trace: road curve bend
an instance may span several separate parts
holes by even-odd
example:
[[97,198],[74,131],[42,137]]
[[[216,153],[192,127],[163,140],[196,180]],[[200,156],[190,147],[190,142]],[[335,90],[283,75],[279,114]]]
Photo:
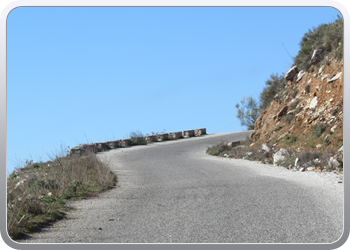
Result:
[[189,243],[331,243],[337,241],[343,234],[343,184],[336,183],[336,177],[334,173],[293,172],[280,167],[275,167],[245,160],[237,160],[210,156],[205,153],[207,147],[222,141],[230,141],[244,139],[251,132],[236,132],[154,143],[149,145],[113,150],[99,154],[100,158],[110,164],[112,170],[118,177],[118,187],[94,198],[71,203],[77,209],[69,213],[66,219],[60,221],[38,233],[32,234],[30,239],[17,241],[23,243]]

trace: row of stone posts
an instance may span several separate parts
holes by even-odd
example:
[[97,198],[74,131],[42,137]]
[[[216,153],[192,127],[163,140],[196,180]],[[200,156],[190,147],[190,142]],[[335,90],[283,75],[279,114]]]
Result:
[[[112,149],[128,147],[133,146],[132,140],[128,139],[122,139],[120,140],[116,140],[104,142],[89,144],[80,145],[70,149],[70,155],[75,155],[73,154],[82,155],[86,154],[89,152],[95,153],[104,151]],[[144,137],[147,143],[158,142],[169,140],[174,140],[182,138],[187,138],[196,136],[200,136],[206,134],[206,128],[200,128],[202,129],[188,130],[181,132],[175,132],[167,133],[152,135],[148,135]]]

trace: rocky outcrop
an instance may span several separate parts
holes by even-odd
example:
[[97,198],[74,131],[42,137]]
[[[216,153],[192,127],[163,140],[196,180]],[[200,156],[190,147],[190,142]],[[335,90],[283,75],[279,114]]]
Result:
[[[293,67],[284,77],[288,80],[286,88],[275,96],[267,109],[259,116],[255,122],[255,129],[251,135],[251,137],[255,143],[262,145],[262,152],[268,152],[267,144],[272,145],[276,149],[284,147],[299,152],[303,151],[316,150],[331,152],[336,150],[342,146],[343,130],[343,61],[330,60],[327,64],[320,65],[311,72],[298,71],[297,67]],[[342,149],[330,158],[327,164],[322,157],[322,166],[316,161],[302,162],[298,159],[291,157],[295,163],[290,165],[290,169],[301,171],[323,171],[331,169],[336,169],[338,170],[343,168],[343,153]],[[285,150],[281,151],[275,152],[273,159],[274,164],[286,160]],[[319,58],[316,51],[314,54],[314,60]]]
[[[321,66],[313,72],[306,72],[298,83],[289,80],[285,91],[278,94],[270,105],[258,118],[255,122],[255,130],[250,136],[255,142],[260,141],[264,143],[274,142],[272,144],[277,143],[285,137],[286,133],[291,137],[294,135],[299,137],[312,132],[313,127],[321,123],[324,123],[331,128],[330,133],[337,133],[342,131],[343,123],[343,89],[342,72],[343,61],[332,61],[327,65]],[[292,74],[298,74],[295,66],[285,76],[286,79],[293,79]],[[334,75],[331,82],[324,81],[322,80],[325,75]],[[339,145],[339,140],[338,142],[333,135],[328,139],[333,140],[332,146]],[[305,91],[306,84],[310,86],[309,93]],[[293,109],[289,110],[289,106],[293,106]],[[293,103],[298,99],[298,104]],[[290,119],[287,123],[286,117]],[[295,92],[293,97],[291,92]]]
[[287,73],[286,73],[284,77],[285,79],[290,81],[293,80],[294,76],[299,72],[299,70],[297,66],[292,67]]

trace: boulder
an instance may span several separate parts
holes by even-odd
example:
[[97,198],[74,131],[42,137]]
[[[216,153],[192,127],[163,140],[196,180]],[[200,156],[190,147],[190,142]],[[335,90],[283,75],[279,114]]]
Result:
[[279,162],[287,160],[288,157],[290,157],[290,155],[286,149],[282,148],[280,150],[273,155],[273,164],[277,164]]
[[292,67],[287,73],[286,73],[284,77],[285,79],[290,81],[293,80],[294,77],[299,71],[297,66]]
[[328,163],[329,167],[333,168],[331,169],[343,168],[343,146],[342,146],[333,157],[331,157]]

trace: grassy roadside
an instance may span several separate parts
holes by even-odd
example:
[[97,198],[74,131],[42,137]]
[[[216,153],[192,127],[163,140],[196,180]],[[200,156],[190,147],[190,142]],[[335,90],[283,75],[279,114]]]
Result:
[[116,176],[111,172],[107,164],[99,160],[95,153],[89,152],[83,156],[69,156],[66,151],[61,149],[59,153],[52,155],[50,161],[41,163],[34,163],[31,161],[26,161],[23,165],[18,167],[7,179],[7,228],[9,236],[13,239],[18,239],[24,237],[27,233],[37,231],[41,228],[50,223],[58,220],[64,218],[66,212],[73,209],[66,204],[67,200],[83,199],[109,189],[115,187],[117,180]]

